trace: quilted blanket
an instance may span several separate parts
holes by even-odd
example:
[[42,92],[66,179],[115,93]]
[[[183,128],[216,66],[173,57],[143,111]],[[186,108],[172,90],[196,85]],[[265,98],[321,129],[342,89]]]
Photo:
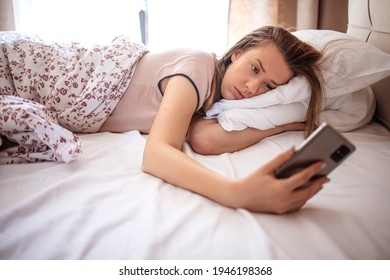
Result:
[[118,37],[112,41],[111,45],[86,48],[76,43],[64,43],[48,42],[36,36],[10,32],[0,32],[0,164],[11,163],[31,162],[47,160],[54,161],[70,162],[81,155],[81,147],[80,138],[74,133],[91,133],[96,132],[111,113],[120,100],[130,82],[138,61],[147,51],[145,46],[126,37]]

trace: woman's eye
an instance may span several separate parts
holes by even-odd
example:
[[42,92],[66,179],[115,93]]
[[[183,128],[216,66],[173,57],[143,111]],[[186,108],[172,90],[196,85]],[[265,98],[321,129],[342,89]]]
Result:
[[256,73],[257,75],[259,73],[259,69],[254,65],[252,63],[251,67],[252,71]]
[[274,88],[269,84],[265,82],[264,85],[268,90],[273,90]]

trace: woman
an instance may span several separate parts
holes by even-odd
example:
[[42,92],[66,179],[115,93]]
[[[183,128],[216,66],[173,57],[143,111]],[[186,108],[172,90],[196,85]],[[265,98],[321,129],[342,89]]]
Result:
[[177,50],[157,54],[147,53],[139,62],[129,88],[111,115],[99,130],[119,132],[136,129],[149,134],[143,157],[143,170],[172,184],[194,192],[213,200],[223,205],[235,208],[244,208],[256,212],[288,213],[298,210],[314,195],[321,189],[327,178],[317,179],[306,188],[297,189],[323,167],[321,162],[314,164],[287,179],[277,180],[273,172],[295,152],[291,148],[244,178],[230,179],[216,174],[181,152],[182,145],[187,139],[195,151],[202,153],[219,153],[238,150],[251,145],[268,136],[288,130],[304,129],[302,124],[290,124],[265,131],[250,129],[237,132],[226,132],[213,120],[205,120],[199,117],[207,111],[213,103],[222,98],[231,99],[246,98],[262,94],[280,85],[287,83],[294,75],[301,74],[309,80],[313,89],[307,117],[306,134],[310,133],[314,128],[321,100],[321,87],[318,76],[318,66],[322,55],[281,28],[267,26],[254,31],[246,36],[228,51],[223,58],[215,63],[214,57],[207,53],[192,51]]

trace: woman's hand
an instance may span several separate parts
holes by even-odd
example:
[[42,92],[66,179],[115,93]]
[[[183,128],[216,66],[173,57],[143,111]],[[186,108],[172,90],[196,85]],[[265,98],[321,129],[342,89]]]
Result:
[[233,207],[238,208],[243,208],[255,212],[264,212],[281,214],[293,212],[298,210],[312,197],[321,190],[324,183],[328,182],[328,178],[324,177],[318,179],[312,182],[307,186],[303,188],[298,188],[305,183],[317,172],[321,169],[323,164],[320,162],[314,164],[295,174],[288,178],[282,179],[275,178],[275,171],[287,160],[293,155],[294,151],[291,149],[279,155],[271,161],[244,178],[237,180],[231,190],[231,197]]

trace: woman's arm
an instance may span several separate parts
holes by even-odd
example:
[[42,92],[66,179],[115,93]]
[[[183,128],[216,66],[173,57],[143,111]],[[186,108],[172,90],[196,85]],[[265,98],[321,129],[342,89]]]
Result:
[[261,130],[250,128],[238,131],[225,131],[216,119],[205,119],[199,117],[192,122],[188,134],[187,140],[195,152],[205,155],[221,154],[227,152],[232,152],[240,150],[250,146],[258,142],[267,137],[287,131],[296,130],[304,130],[304,123],[293,123],[277,126],[277,127],[265,130]]
[[161,106],[151,129],[145,148],[142,169],[146,172],[162,179],[167,182],[204,196],[226,206],[236,208],[245,208],[252,211],[282,213],[295,211],[304,205],[309,198],[319,191],[326,178],[318,179],[304,189],[294,190],[299,186],[303,184],[317,172],[321,167],[320,163],[315,164],[287,179],[277,180],[274,175],[274,171],[293,154],[292,150],[279,155],[276,159],[247,176],[237,180],[224,177],[208,169],[189,157],[181,151],[197,102],[197,98],[195,90],[191,83],[185,78],[180,76],[174,76],[168,81]]

